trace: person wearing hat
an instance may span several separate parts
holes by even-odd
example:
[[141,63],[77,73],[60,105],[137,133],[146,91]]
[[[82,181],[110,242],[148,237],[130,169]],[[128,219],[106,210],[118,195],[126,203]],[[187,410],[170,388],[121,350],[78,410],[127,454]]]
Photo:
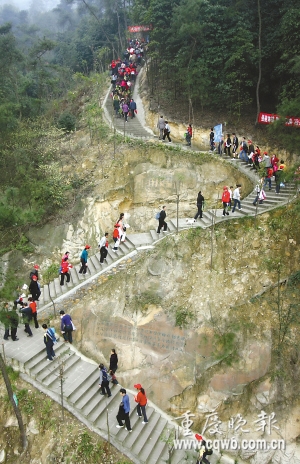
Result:
[[72,344],[72,337],[73,325],[71,316],[68,314],[66,314],[64,310],[62,310],[60,311],[61,321],[61,331],[63,335],[65,342]]
[[195,434],[195,436],[196,440],[200,442],[200,445],[198,459],[197,458],[196,464],[202,464],[202,463],[206,464],[210,464],[210,463],[206,457],[208,455],[212,455],[213,453],[212,449],[208,449],[206,446],[206,442],[201,435],[197,434]]
[[39,286],[38,283],[38,277],[35,275],[33,275],[29,286],[29,291],[31,294],[33,301],[39,301],[39,296],[41,295],[41,291]]
[[37,277],[37,281],[39,277],[38,274],[39,265],[36,264],[32,267],[34,268],[30,273],[30,278],[32,281],[32,277],[35,276]]
[[143,416],[144,420],[143,420],[142,424],[147,424],[148,422],[146,412],[147,398],[145,392],[146,391],[142,388],[141,384],[135,384],[134,386],[138,391],[137,395],[135,395],[134,399],[137,404],[137,414],[139,418]]
[[120,390],[120,395],[122,396],[122,400],[120,404],[118,413],[116,417],[119,424],[115,427],[120,428],[124,427],[123,420],[125,420],[126,429],[128,432],[132,432],[129,415],[130,411],[130,405],[129,398],[126,392],[126,389],[122,388]]
[[222,199],[223,207],[223,215],[225,218],[225,215],[229,215],[228,209],[227,211],[229,204],[230,206],[231,200],[230,193],[227,186],[224,186],[223,189]]
[[88,251],[90,248],[89,244],[88,246],[87,244],[81,254],[80,261],[81,259],[81,267],[79,271],[80,274],[86,274],[87,270],[88,255]]

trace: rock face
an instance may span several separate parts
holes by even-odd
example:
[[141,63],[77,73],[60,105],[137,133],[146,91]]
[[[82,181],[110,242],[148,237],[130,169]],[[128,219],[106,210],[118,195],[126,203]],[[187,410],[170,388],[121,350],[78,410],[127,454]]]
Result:
[[[156,227],[157,223],[154,217],[155,213],[162,205],[166,204],[168,217],[176,217],[176,193],[180,196],[180,217],[193,217],[196,210],[196,198],[200,189],[206,200],[207,207],[220,203],[223,185],[234,185],[240,182],[243,186],[243,195],[247,195],[252,188],[250,181],[236,169],[225,162],[206,154],[179,154],[175,156],[167,151],[157,149],[150,145],[144,148],[144,157],[136,148],[124,150],[122,165],[117,165],[103,178],[94,185],[93,194],[82,200],[76,216],[71,221],[52,224],[48,224],[43,227],[36,227],[28,232],[28,238],[36,248],[35,256],[32,261],[38,261],[42,268],[46,268],[53,262],[60,262],[61,253],[69,250],[72,261],[79,261],[79,254],[86,242],[96,249],[100,235],[107,231],[112,233],[113,227],[119,216],[120,212],[124,212],[126,221],[130,226],[130,232],[144,232]],[[141,158],[146,160],[141,162]]]

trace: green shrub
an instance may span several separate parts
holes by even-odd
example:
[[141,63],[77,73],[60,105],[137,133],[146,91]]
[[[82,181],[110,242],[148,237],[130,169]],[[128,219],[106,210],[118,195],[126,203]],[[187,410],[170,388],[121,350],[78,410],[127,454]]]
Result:
[[75,130],[76,120],[75,116],[68,112],[65,112],[61,114],[58,119],[58,127],[66,131],[66,132],[70,132]]

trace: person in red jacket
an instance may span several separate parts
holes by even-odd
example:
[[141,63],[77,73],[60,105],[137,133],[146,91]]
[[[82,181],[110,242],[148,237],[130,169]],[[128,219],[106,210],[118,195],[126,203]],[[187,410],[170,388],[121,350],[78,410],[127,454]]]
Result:
[[34,301],[32,297],[30,297],[28,298],[29,306],[31,309],[33,320],[34,320],[35,328],[39,328],[39,325],[37,319],[37,305],[35,301]]
[[61,266],[61,273],[60,285],[64,285],[64,279],[66,275],[67,281],[67,283],[70,282],[70,278],[69,269],[73,267],[72,266],[68,261],[68,259],[67,257],[62,261]]
[[148,422],[146,412],[147,398],[145,392],[146,391],[142,388],[141,384],[135,384],[134,386],[138,391],[137,395],[135,395],[134,399],[137,404],[137,414],[139,418],[143,416],[144,420],[143,420],[142,424],[147,424]]
[[224,186],[223,189],[222,199],[223,207],[223,215],[225,218],[225,215],[229,215],[229,213],[227,210],[227,209],[231,202],[231,198],[230,193],[228,189],[228,187]]
[[112,250],[112,251],[116,252],[118,249],[120,242],[119,225],[120,224],[116,224],[114,225],[113,238],[114,242],[114,246]]
[[187,128],[186,137],[186,141],[188,146],[191,146],[192,132],[192,126],[190,123]]

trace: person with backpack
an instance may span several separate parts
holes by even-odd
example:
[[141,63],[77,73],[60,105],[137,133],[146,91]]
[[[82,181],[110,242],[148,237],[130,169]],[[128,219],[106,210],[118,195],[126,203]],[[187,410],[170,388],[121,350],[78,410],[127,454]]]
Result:
[[90,246],[88,245],[86,245],[80,256],[81,263],[81,267],[80,268],[79,273],[86,274],[88,265],[87,266],[88,258],[88,251],[90,248]]
[[107,396],[110,397],[112,396],[111,393],[109,386],[108,372],[104,365],[101,363],[99,366],[100,371],[99,382],[99,387],[101,387],[101,395],[105,395],[107,392]]
[[30,326],[30,323],[32,319],[32,311],[28,304],[24,302],[22,302],[21,305],[21,307],[19,311],[22,314],[25,327],[25,331],[28,335],[26,336],[31,337],[33,336]]
[[225,215],[229,215],[228,208],[231,202],[230,193],[227,186],[224,186],[223,189],[222,199],[223,207],[223,217],[225,217]]
[[205,201],[203,196],[201,192],[201,191],[198,192],[197,201],[197,206],[198,210],[195,216],[194,217],[194,222],[196,221],[199,216],[200,218],[200,220],[203,216],[203,209],[204,201]]
[[135,384],[134,386],[138,391],[137,395],[135,395],[134,399],[137,404],[137,414],[139,418],[141,418],[143,414],[143,420],[142,424],[147,424],[148,422],[146,411],[147,399],[144,388],[142,388],[141,384]]
[[167,215],[165,211],[166,206],[163,206],[163,207],[160,213],[159,218],[159,223],[157,231],[158,234],[160,234],[161,227],[162,228],[164,228],[164,231],[167,231],[167,223],[165,221],[166,215]]
[[214,454],[212,449],[208,449],[206,445],[206,442],[201,435],[197,434],[196,433],[195,437],[200,443],[200,445],[198,457],[196,463],[197,464],[210,464],[210,460],[209,462],[207,458],[206,460],[206,456]]
[[44,342],[46,346],[47,357],[47,361],[53,361],[53,360],[56,356],[53,347],[56,342],[55,332],[52,328],[48,328],[47,324],[42,324],[42,328],[44,329]]

